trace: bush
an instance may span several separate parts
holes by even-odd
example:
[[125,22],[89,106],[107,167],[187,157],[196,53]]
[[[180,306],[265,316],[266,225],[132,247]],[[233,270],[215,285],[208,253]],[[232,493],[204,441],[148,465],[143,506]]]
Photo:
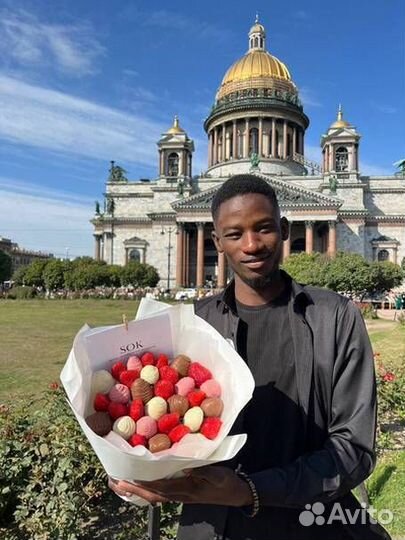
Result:
[[37,292],[35,288],[31,287],[30,287],[19,286],[11,288],[7,294],[7,298],[20,300],[31,299],[37,296]]
[[356,302],[356,306],[359,308],[364,319],[378,319],[378,315],[376,310],[372,304],[373,303],[367,302]]
[[[65,400],[64,394],[54,382],[47,393],[35,402],[31,399],[10,408],[0,404],[0,537],[9,539],[62,540],[116,538],[121,540],[146,539],[147,509],[124,503],[107,488],[107,479],[105,473],[79,427]],[[173,539],[173,527],[177,519],[177,505],[166,505],[163,510],[162,523],[162,538]]]

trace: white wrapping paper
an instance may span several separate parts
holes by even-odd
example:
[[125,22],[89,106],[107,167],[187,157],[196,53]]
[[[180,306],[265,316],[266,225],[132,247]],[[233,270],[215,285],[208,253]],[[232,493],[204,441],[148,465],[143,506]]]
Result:
[[[194,314],[193,307],[188,305],[171,306],[149,299],[142,299],[136,319],[128,324],[128,330],[122,325],[92,329],[85,325],[75,337],[72,349],[61,373],[61,381],[66,391],[70,405],[83,431],[107,473],[114,478],[130,481],[137,480],[153,480],[172,476],[186,468],[194,468],[230,459],[236,455],[246,441],[246,434],[227,436],[238,414],[251,398],[254,387],[253,377],[245,363],[230,344],[210,325]],[[94,371],[101,369],[110,369],[112,364],[133,354],[139,355],[146,351],[158,352],[173,357],[181,353],[188,355],[194,361],[199,361],[211,371],[214,377],[221,384],[224,409],[221,417],[223,424],[217,438],[211,442],[200,434],[189,434],[167,451],[153,454],[142,446],[132,447],[123,439],[113,432],[103,438],[95,434],[86,423],[85,418],[92,413],[91,378]]]

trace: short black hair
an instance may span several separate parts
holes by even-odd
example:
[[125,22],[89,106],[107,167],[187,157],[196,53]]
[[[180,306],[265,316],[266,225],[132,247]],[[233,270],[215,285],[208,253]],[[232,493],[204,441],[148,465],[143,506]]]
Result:
[[231,177],[226,181],[225,181],[214,195],[211,206],[211,211],[214,221],[217,217],[219,209],[222,203],[234,197],[254,193],[262,194],[267,197],[273,205],[275,209],[279,210],[279,207],[276,194],[274,190],[267,181],[253,174],[239,174]]

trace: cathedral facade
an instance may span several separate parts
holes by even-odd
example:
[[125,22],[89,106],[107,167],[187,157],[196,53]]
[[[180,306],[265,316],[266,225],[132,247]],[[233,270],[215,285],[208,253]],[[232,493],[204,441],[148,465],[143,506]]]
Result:
[[321,137],[322,161],[320,165],[308,161],[304,155],[304,141],[309,119],[304,112],[297,89],[285,64],[266,51],[266,31],[258,19],[249,31],[249,51],[228,69],[217,92],[214,104],[204,126],[208,139],[208,168],[201,176],[192,176],[193,142],[181,126],[177,117],[158,142],[159,177],[154,180],[127,181],[121,168],[112,164],[106,187],[104,213],[98,207],[93,219],[96,259],[112,264],[123,265],[132,260],[148,263],[158,269],[162,287],[202,287],[208,282],[220,287],[224,287],[230,274],[224,256],[216,252],[211,236],[213,227],[210,209],[212,199],[219,186],[232,175],[249,172],[264,178],[276,191],[282,215],[288,218],[290,225],[290,238],[284,242],[283,257],[303,251],[324,253],[332,257],[339,251],[356,252],[369,260],[390,261],[400,264],[405,255],[405,178],[403,174],[373,177],[362,175],[359,166],[360,133],[344,117],[340,106],[336,120]]

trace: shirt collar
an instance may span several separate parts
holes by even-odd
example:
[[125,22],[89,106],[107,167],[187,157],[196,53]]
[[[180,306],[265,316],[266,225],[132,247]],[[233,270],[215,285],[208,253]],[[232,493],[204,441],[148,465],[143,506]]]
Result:
[[[294,305],[294,310],[304,311],[303,310],[307,304],[312,304],[313,300],[307,290],[305,290],[304,286],[298,283],[294,280],[285,271],[281,270],[280,271],[284,279],[290,281],[291,285],[291,300]],[[217,305],[222,304],[226,310],[231,310],[235,315],[237,314],[235,294],[235,282],[233,278],[225,289],[219,296],[217,301]]]

